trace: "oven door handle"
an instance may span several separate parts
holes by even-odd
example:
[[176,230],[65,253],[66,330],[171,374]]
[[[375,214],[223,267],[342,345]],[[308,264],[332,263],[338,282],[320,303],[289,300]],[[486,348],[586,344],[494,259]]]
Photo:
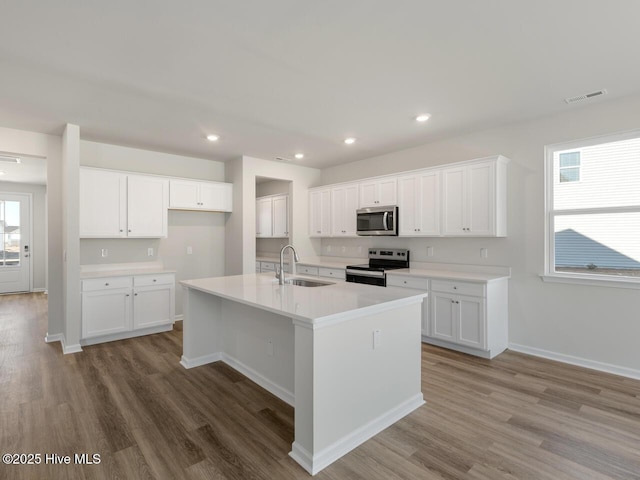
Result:
[[383,215],[383,226],[385,231],[387,231],[389,230],[388,225],[388,215],[389,215],[388,211],[385,211]]
[[346,269],[346,274],[348,274],[358,276],[363,276],[379,278],[383,278],[385,274],[384,272],[371,272],[360,270],[356,270]]

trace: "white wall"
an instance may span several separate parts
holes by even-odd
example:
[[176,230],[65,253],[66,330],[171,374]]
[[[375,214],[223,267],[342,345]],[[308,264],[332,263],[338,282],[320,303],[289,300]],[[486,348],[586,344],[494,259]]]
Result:
[[[567,106],[567,112],[554,116],[468,134],[385,155],[322,170],[322,185],[499,154],[503,154],[512,160],[508,167],[508,237],[503,239],[475,239],[459,238],[322,240],[323,254],[331,247],[331,255],[354,256],[358,246],[387,245],[411,248],[412,260],[424,261],[504,265],[512,266],[509,300],[509,343],[565,356],[566,360],[576,357],[607,366],[626,368],[640,375],[640,350],[637,345],[640,334],[640,295],[637,290],[606,287],[544,283],[539,276],[544,270],[544,247],[545,223],[544,200],[544,145],[640,128],[640,95],[609,102],[602,102],[580,108]],[[480,247],[489,248],[489,258],[485,260],[479,257]],[[434,246],[434,257],[426,257],[426,246]]]
[[312,168],[244,156],[226,164],[226,180],[234,184],[233,212],[230,216],[226,229],[227,247],[226,266],[225,271],[227,275],[255,272],[255,256],[256,250],[255,221],[256,177],[265,177],[282,180],[289,182],[290,220],[290,240],[295,246],[301,256],[317,255],[320,251],[320,241],[308,237],[308,189],[320,181],[320,170]]
[[47,335],[52,338],[63,333],[65,324],[63,312],[63,254],[62,235],[63,227],[62,218],[63,206],[62,173],[61,162],[62,146],[61,137],[0,127],[0,151],[20,155],[45,158],[47,165],[47,202],[46,210],[48,229],[47,235],[48,263],[47,273],[48,281],[48,320]]
[[18,183],[6,182],[0,182],[0,192],[28,193],[32,195],[32,223],[33,227],[32,231],[31,254],[31,260],[33,267],[33,286],[34,290],[44,290],[46,287],[46,234],[46,186],[40,185]]
[[[85,265],[161,261],[167,269],[176,270],[176,281],[224,275],[225,241],[225,224],[229,214],[217,212],[201,212],[170,210],[168,220],[168,238],[156,239],[80,239],[80,264]],[[224,163],[216,161],[97,143],[81,140],[80,145],[80,161],[82,165],[143,173],[147,173],[207,180],[224,181]],[[182,288],[177,284],[176,293],[176,315],[182,314]],[[108,249],[109,255],[105,259],[100,255],[103,248]],[[149,247],[153,247],[155,256],[149,257],[147,253]],[[192,254],[187,255],[187,246],[192,247]]]

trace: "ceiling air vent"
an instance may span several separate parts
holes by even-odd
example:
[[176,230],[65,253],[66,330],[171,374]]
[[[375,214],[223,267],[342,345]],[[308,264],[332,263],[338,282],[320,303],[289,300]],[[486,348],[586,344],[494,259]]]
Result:
[[293,160],[288,158],[282,157],[276,157],[276,160],[279,161],[288,162],[292,162]]
[[604,95],[607,93],[606,89],[602,89],[597,91],[581,95],[568,98],[565,99],[565,102],[568,104],[579,102],[587,100]]

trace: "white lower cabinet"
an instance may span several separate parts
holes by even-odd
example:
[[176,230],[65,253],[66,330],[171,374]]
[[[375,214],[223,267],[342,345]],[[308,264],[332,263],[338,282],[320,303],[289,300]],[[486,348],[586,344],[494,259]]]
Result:
[[140,335],[146,328],[170,326],[175,320],[175,275],[164,273],[155,275],[143,275],[87,279],[82,281],[82,335],[83,345],[114,340]]
[[112,334],[129,331],[131,328],[131,288],[116,288],[112,289],[106,288],[107,289],[82,293],[82,337],[86,338]]
[[431,300],[430,325],[427,335],[431,337],[483,350],[486,350],[485,311],[483,298],[460,296],[437,292],[433,292]]
[[508,278],[502,278],[486,282],[471,282],[436,279],[411,275],[387,275],[387,286],[410,288],[429,292],[429,297],[423,301],[423,318],[422,329],[423,341],[440,346],[487,358],[493,358],[508,347]]
[[[413,276],[407,276],[387,275],[387,287],[395,287],[408,288],[418,290],[425,292],[429,292],[429,284],[430,280],[428,278]],[[427,297],[423,300],[421,330],[422,336],[427,335],[429,322],[429,297]]]

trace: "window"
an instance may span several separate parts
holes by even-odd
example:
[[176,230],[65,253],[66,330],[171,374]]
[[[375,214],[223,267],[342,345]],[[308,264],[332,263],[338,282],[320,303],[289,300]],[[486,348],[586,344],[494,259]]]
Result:
[[565,279],[614,280],[629,282],[640,282],[640,130],[631,133],[547,147],[547,206],[548,230],[546,275],[553,277],[561,277]]
[[580,151],[575,152],[567,152],[559,154],[559,180],[561,183],[570,182],[575,182],[580,180]]

